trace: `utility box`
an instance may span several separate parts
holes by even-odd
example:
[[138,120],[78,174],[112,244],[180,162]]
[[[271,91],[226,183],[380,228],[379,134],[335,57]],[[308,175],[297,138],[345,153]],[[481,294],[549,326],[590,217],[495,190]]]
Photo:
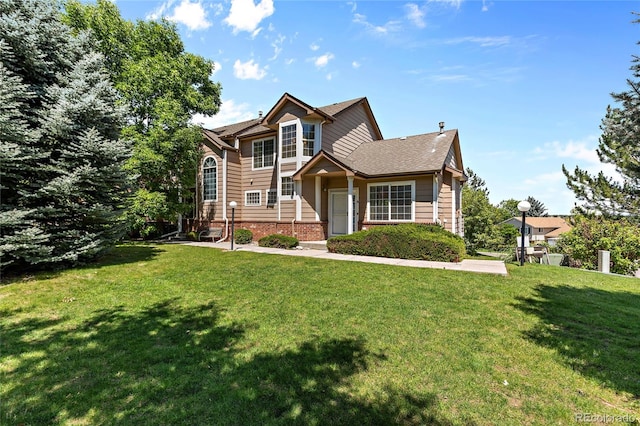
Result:
[[606,250],[599,250],[598,253],[598,270],[599,272],[608,273],[610,272],[610,252]]

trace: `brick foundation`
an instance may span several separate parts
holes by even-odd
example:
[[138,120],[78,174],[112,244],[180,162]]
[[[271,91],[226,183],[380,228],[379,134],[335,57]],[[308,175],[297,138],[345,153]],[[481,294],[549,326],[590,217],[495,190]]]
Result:
[[[328,235],[328,226],[327,222],[293,222],[289,221],[271,222],[249,221],[235,221],[235,229],[249,229],[253,234],[253,240],[256,241],[265,236],[273,234],[281,234],[295,237],[300,241],[313,241],[326,240]],[[187,220],[185,224],[184,229],[188,231],[200,231],[211,227],[223,229],[223,236],[227,233],[231,233],[231,222],[229,222],[229,229],[224,233],[225,221],[209,221]]]

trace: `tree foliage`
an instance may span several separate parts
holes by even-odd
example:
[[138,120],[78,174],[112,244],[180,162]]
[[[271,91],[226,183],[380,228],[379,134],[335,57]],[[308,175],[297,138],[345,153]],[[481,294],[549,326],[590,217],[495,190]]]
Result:
[[625,218],[619,219],[613,219],[600,215],[575,215],[572,220],[572,230],[562,235],[558,243],[558,248],[563,252],[569,255],[572,266],[593,270],[597,270],[598,250],[610,250],[611,272],[622,274],[632,274],[640,268],[640,235],[637,225]]
[[542,202],[538,200],[531,196],[530,196],[525,200],[529,202],[531,207],[527,213],[528,216],[535,217],[544,217],[548,216],[547,211],[548,210]]
[[563,171],[567,179],[567,185],[576,195],[578,199],[584,201],[583,209],[594,210],[607,214],[640,214],[640,80],[640,57],[633,55],[631,70],[633,75],[632,79],[627,79],[628,91],[610,94],[618,106],[613,107],[609,106],[600,127],[602,131],[597,152],[599,158],[601,162],[614,165],[616,170],[621,176],[622,180],[616,180],[602,172],[594,176],[578,167],[571,173],[563,164]]
[[175,220],[177,215],[191,209],[186,196],[195,185],[195,173],[199,158],[199,148],[202,136],[199,128],[188,123],[193,114],[213,115],[219,111],[221,85],[212,81],[213,61],[186,52],[175,25],[165,20],[130,22],[122,18],[116,5],[109,0],[99,0],[93,6],[72,0],[66,4],[65,21],[76,30],[89,30],[107,59],[111,78],[121,96],[121,102],[129,108],[128,123],[122,134],[134,141],[134,153],[127,165],[128,170],[138,178],[135,208],[130,211],[131,222],[140,231],[146,220]]
[[118,139],[124,111],[116,106],[117,95],[104,69],[104,57],[93,50],[89,39],[82,33],[74,37],[59,18],[57,2],[32,0],[0,1],[0,156],[1,196],[0,219],[0,246],[2,266],[23,270],[34,265],[73,264],[93,258],[110,247],[123,233],[123,211],[129,189],[124,164],[131,152],[128,144]]

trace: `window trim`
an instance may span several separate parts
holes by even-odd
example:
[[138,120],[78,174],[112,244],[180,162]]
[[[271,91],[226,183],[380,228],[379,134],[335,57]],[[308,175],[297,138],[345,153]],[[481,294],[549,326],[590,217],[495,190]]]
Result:
[[[287,122],[280,123],[278,134],[278,145],[279,149],[278,151],[279,157],[282,163],[296,162],[299,156],[300,142],[299,144],[300,139],[301,125],[300,120],[296,119],[296,120],[287,121]],[[284,157],[283,135],[282,137],[284,127],[294,126],[295,130],[295,138],[294,143],[295,145],[294,156]]]
[[[204,202],[218,202],[218,162],[214,155],[208,155],[203,159],[202,164],[201,173],[202,171],[202,197]],[[215,169],[215,185],[214,198],[206,198],[205,184],[205,164],[209,158],[214,161],[214,167],[208,167],[208,169],[211,168]]]
[[[283,201],[293,200],[296,194],[295,183],[293,179],[293,174],[288,174],[290,175],[281,175],[280,178],[280,182],[279,199]],[[284,179],[287,178],[291,179],[291,194],[283,194],[283,179]]]
[[[262,191],[258,190],[251,190],[243,192],[245,196],[244,199],[244,206],[249,207],[259,207],[263,204],[261,202],[262,198],[261,197]],[[249,203],[248,200],[248,195],[251,194],[258,194],[258,202],[256,203]]]
[[[277,155],[277,143],[275,137],[268,137],[268,138],[253,140],[251,145],[252,147],[251,164],[252,170],[260,170],[269,169],[275,167]],[[273,145],[273,164],[268,166],[264,166],[265,162],[265,151],[264,146],[266,141],[272,141]],[[255,144],[259,142],[262,146],[262,161],[263,167],[255,167]]]
[[[278,202],[279,197],[278,196],[278,192],[277,188],[271,188],[265,190],[265,195],[266,203],[267,207],[271,207],[276,205]],[[269,194],[274,192],[275,196],[275,201],[272,203],[269,202]]]
[[[301,155],[303,159],[307,160],[313,157],[318,151],[318,134],[319,124],[315,122],[310,122],[303,121],[301,124]],[[314,127],[313,150],[312,155],[306,155],[304,152],[304,145],[305,141],[304,134],[304,125],[310,125]]]
[[[410,181],[395,181],[375,182],[367,184],[367,204],[366,213],[367,221],[377,222],[400,223],[410,223],[415,222],[416,218],[415,208],[416,206],[416,180]],[[373,186],[385,186],[385,185],[389,187],[389,198],[391,193],[391,186],[396,186],[411,185],[411,219],[391,219],[391,204],[389,201],[388,219],[379,220],[381,219],[371,220],[371,209],[370,188]]]

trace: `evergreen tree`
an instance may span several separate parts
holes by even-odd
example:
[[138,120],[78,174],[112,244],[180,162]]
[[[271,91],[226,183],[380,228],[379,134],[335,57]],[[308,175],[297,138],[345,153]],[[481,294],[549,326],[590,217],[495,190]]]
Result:
[[528,216],[535,217],[544,217],[548,216],[547,209],[544,204],[540,201],[531,196],[526,199],[530,204],[530,209],[527,213]]
[[177,215],[193,208],[186,196],[195,185],[195,171],[199,161],[202,137],[200,127],[189,124],[193,114],[211,115],[217,113],[220,105],[221,84],[211,81],[214,63],[202,57],[186,52],[175,25],[165,20],[129,22],[122,18],[116,5],[109,0],[99,0],[93,5],[84,4],[76,0],[70,0],[66,5],[65,21],[76,30],[89,30],[107,59],[111,78],[129,110],[128,125],[122,133],[135,142],[133,155],[127,165],[130,172],[138,177],[138,189],[129,215],[135,230],[145,233],[145,220],[176,220]]
[[[634,79],[627,79],[628,90],[620,93],[611,93],[612,98],[619,106],[613,108],[609,106],[600,127],[602,131],[597,152],[601,162],[614,165],[618,173],[622,176],[622,180],[618,181],[606,176],[601,171],[596,177],[577,167],[572,174],[563,166],[563,171],[567,179],[567,186],[575,193],[577,198],[585,202],[584,208],[610,214],[630,214],[637,215],[640,211],[640,80],[640,57],[634,55],[631,68]],[[639,19],[633,23],[640,23]]]
[[[118,140],[124,112],[115,106],[117,95],[105,73],[103,57],[93,51],[87,35],[73,36],[60,19],[58,4],[53,1],[25,0],[0,0],[0,28],[2,99],[7,101],[0,110],[2,202],[2,229],[0,244],[3,262],[13,268],[24,268],[38,264],[71,264],[91,259],[111,246],[123,234],[122,215],[129,184],[123,165],[131,153],[128,144]],[[27,233],[33,237],[30,248],[19,244]]]

